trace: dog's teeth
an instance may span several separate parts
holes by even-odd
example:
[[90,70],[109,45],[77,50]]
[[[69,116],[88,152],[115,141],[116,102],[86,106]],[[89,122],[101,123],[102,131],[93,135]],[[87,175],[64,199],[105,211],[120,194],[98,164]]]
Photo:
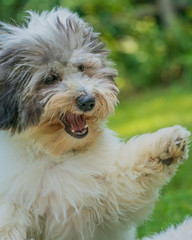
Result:
[[72,130],[73,134],[75,131],[76,130]]
[[84,128],[88,128],[88,124],[87,126],[86,124]]

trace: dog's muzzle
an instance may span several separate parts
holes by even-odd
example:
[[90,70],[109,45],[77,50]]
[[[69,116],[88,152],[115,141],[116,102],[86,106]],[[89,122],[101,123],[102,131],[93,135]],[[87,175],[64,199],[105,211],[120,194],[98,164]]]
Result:
[[75,103],[77,108],[82,112],[83,112],[82,114],[78,114],[70,112],[69,111],[64,114],[60,117],[60,119],[65,126],[65,131],[70,135],[75,138],[76,138],[80,139],[85,137],[88,133],[88,126],[86,122],[85,118],[83,113],[84,113],[91,111],[95,106],[95,99],[94,97],[87,94],[83,95],[82,95],[76,98]]

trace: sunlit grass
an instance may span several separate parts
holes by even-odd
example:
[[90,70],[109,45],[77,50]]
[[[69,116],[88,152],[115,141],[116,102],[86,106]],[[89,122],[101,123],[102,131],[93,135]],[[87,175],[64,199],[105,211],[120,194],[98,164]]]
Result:
[[[138,134],[141,134],[147,132],[151,132],[163,127],[170,126],[177,124],[181,124],[191,131],[192,131],[192,89],[184,87],[176,86],[169,89],[165,89],[155,90],[145,94],[131,97],[126,100],[122,100],[116,111],[116,114],[110,118],[108,126],[119,134],[119,136],[126,139]],[[171,224],[175,224],[181,222],[188,215],[192,215],[192,159],[191,155],[188,160],[180,167],[178,172],[169,184],[163,188],[160,200],[157,203],[153,214],[145,224],[139,228],[138,236],[140,237],[152,234],[166,228]]]
[[110,118],[108,125],[122,137],[129,137],[134,135],[143,133],[147,131],[153,131],[161,127],[170,126],[176,124],[181,124],[192,128],[192,90],[179,88],[172,88],[168,90],[156,90],[155,92],[146,94],[147,95],[136,96],[125,101],[121,101],[118,107],[117,107],[115,115]]

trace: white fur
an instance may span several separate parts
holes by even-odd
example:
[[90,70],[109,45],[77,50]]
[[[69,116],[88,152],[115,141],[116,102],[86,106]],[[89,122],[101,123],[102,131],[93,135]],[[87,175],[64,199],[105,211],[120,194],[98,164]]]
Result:
[[159,234],[155,234],[155,235],[151,237],[146,237],[142,239],[145,240],[182,240],[180,239],[187,240],[191,240],[192,238],[192,218],[187,218],[184,222],[175,227],[176,226],[172,226],[170,227],[165,231],[164,231]]
[[[1,131],[0,136],[0,194],[1,198],[0,207],[0,239],[23,240],[29,237],[39,237],[43,240],[76,240],[80,239],[89,240],[111,240],[124,239],[129,240],[134,239],[134,227],[145,219],[152,210],[154,202],[158,197],[158,189],[169,180],[175,171],[180,160],[180,152],[175,165],[165,166],[159,163],[156,158],[166,159],[165,151],[171,143],[170,152],[175,152],[179,149],[174,149],[179,139],[187,137],[189,133],[183,128],[176,126],[175,127],[163,129],[153,133],[134,138],[125,144],[120,142],[109,130],[104,130],[103,134],[96,141],[93,147],[85,152],[76,154],[72,152],[59,157],[53,157],[44,152],[29,139],[27,134],[11,136],[8,132]],[[186,151],[182,156],[186,159]]]

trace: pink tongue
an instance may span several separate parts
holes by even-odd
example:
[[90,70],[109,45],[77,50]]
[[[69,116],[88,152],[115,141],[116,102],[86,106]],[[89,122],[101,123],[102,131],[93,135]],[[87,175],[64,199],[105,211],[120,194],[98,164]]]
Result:
[[73,114],[69,112],[67,112],[66,115],[66,119],[69,124],[70,124],[71,128],[71,130],[79,131],[83,129],[84,129],[84,128],[86,124],[86,120],[85,122],[84,117],[83,115],[79,115]]

